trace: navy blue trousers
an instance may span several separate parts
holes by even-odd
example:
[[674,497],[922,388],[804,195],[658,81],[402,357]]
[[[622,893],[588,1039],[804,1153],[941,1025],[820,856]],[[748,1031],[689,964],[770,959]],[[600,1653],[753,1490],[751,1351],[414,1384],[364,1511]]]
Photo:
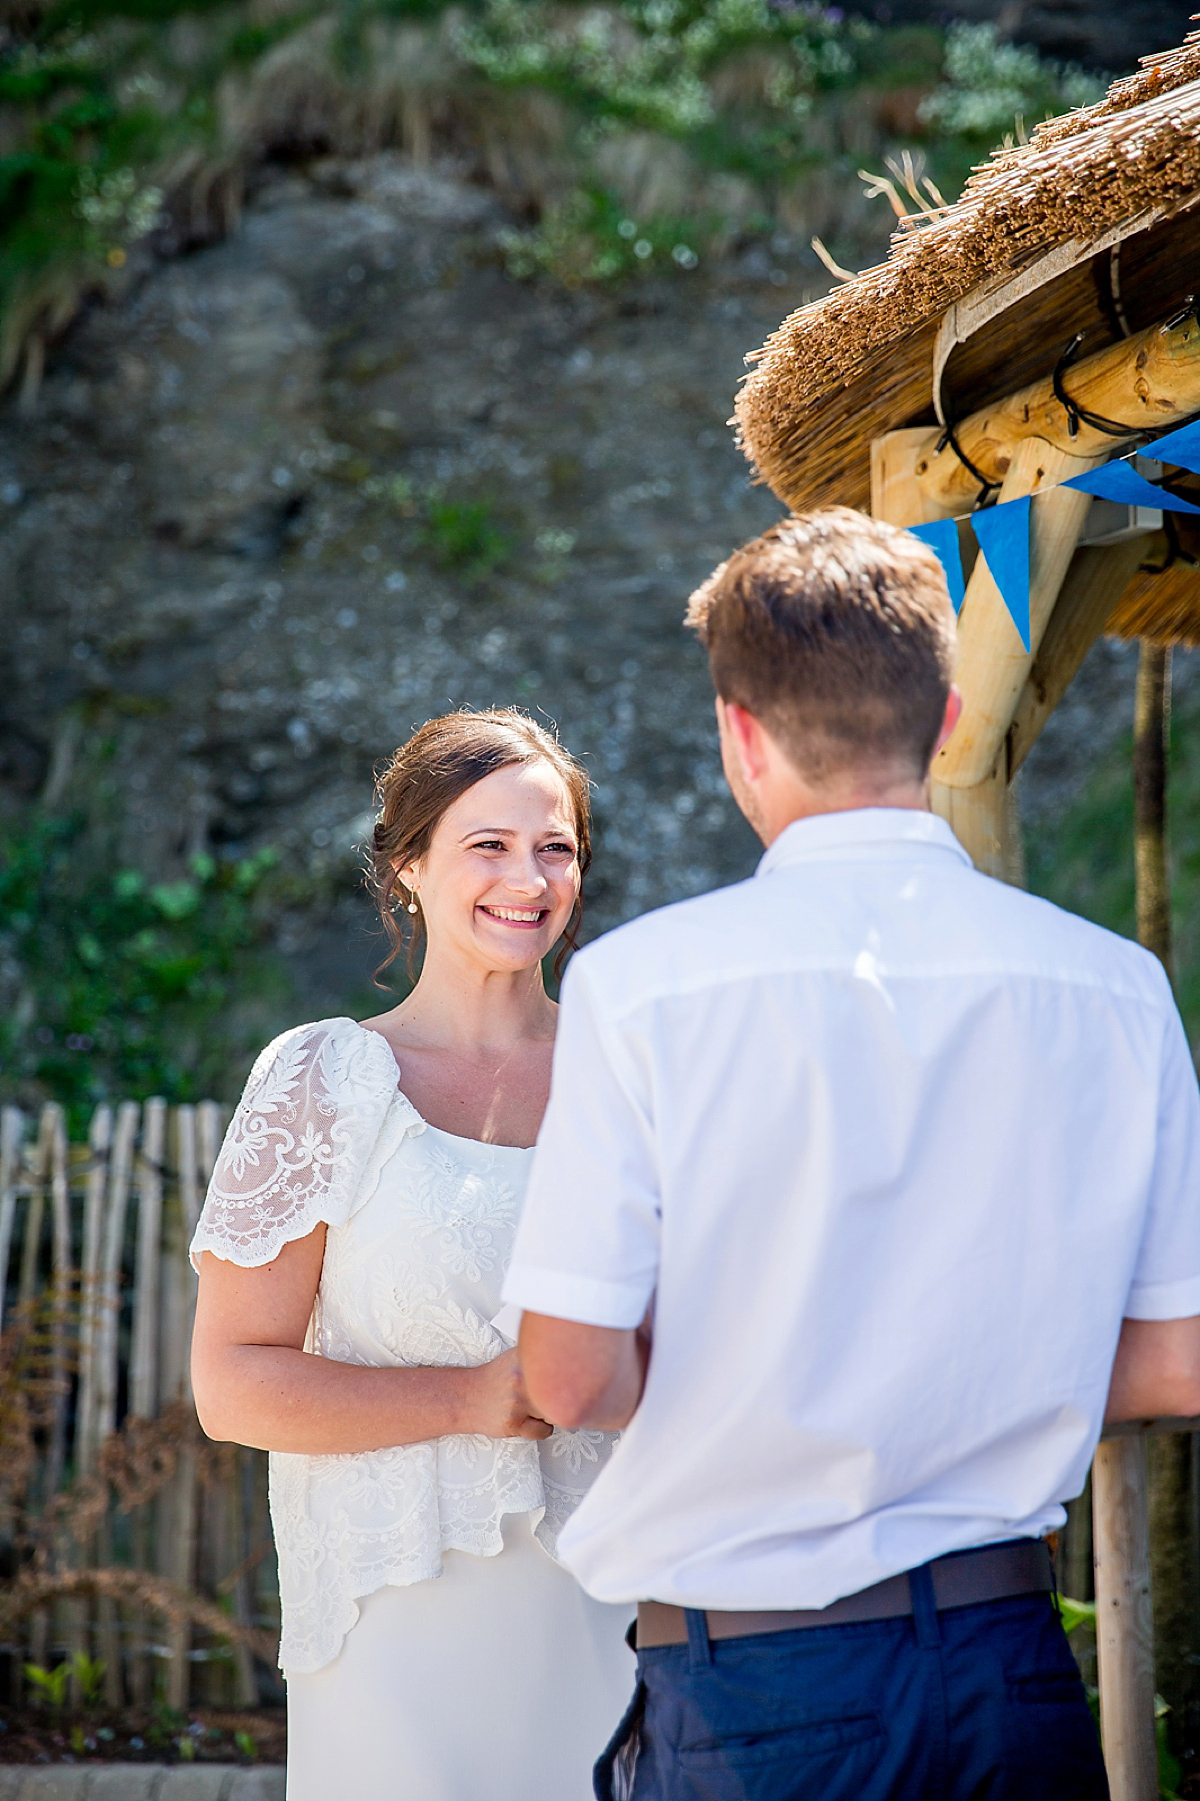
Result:
[[1109,1794],[1098,1739],[1075,1663],[1049,1596],[1032,1595],[935,1612],[928,1570],[913,1571],[914,1616],[900,1619],[783,1632],[709,1643],[703,1614],[688,1614],[690,1643],[640,1651],[635,1702],[595,1770],[599,1801],[953,1801],[1107,1801]]

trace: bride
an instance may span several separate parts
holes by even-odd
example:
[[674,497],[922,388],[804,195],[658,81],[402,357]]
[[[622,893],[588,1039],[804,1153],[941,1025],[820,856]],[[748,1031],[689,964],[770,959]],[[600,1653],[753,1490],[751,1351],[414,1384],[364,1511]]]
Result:
[[200,1280],[193,1353],[195,1403],[207,1434],[271,1451],[271,1502],[283,1601],[280,1661],[288,1681],[288,1801],[524,1801],[587,1801],[591,1769],[634,1685],[623,1637],[632,1610],[594,1602],[552,1558],[557,1531],[612,1449],[608,1434],[557,1431],[532,1412],[499,1294],[550,1080],[556,1009],[543,990],[542,961],[560,939],[573,946],[590,852],[587,775],[549,733],[516,710],[450,714],[429,722],[397,751],[381,777],[372,863],[375,894],[396,955],[404,921],[425,947],[420,979],[403,1003],[362,1023],[339,1017],[285,1032],[257,1060],[223,1146],[192,1247]]

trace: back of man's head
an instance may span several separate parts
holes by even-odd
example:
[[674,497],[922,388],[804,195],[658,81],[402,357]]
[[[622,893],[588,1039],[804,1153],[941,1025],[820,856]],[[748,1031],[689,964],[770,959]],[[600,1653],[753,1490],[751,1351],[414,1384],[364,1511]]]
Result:
[[735,552],[691,597],[685,619],[706,645],[717,695],[753,713],[805,780],[815,787],[847,768],[904,768],[921,780],[927,772],[944,716],[954,666],[955,620],[941,565],[931,550],[915,536],[841,506],[785,519]]

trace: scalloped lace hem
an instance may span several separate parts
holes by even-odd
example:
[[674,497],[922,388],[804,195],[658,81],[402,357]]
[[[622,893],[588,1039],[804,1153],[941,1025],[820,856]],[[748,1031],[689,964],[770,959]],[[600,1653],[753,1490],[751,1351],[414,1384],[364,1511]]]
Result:
[[401,1588],[440,1578],[444,1572],[443,1556],[447,1550],[490,1559],[505,1550],[501,1521],[511,1518],[533,1520],[533,1538],[556,1564],[555,1546],[558,1527],[544,1533],[546,1508],[540,1505],[501,1512],[468,1542],[452,1533],[445,1535],[438,1550],[414,1561],[412,1557],[371,1574],[358,1571],[348,1585],[351,1591],[335,1596],[325,1591],[323,1601],[336,1604],[336,1617],[325,1621],[319,1631],[298,1631],[287,1606],[277,1662],[284,1674],[306,1675],[315,1673],[337,1660],[348,1634],[361,1618],[360,1602],[387,1586]]

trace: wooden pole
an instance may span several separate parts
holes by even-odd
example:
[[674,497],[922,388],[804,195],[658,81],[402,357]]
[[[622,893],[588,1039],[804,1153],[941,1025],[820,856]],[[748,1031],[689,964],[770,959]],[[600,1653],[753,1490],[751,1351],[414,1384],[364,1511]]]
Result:
[[1154,1716],[1155,1696],[1151,1591],[1148,1546],[1148,1494],[1146,1440],[1140,1433],[1105,1440],[1098,1448],[1093,1466],[1093,1534],[1101,1726],[1112,1801],[1156,1801],[1158,1790]]
[[[195,1302],[196,1279],[188,1257],[188,1247],[198,1218],[200,1199],[195,1107],[181,1106],[173,1110],[173,1161],[178,1174],[174,1206],[168,1208],[168,1228],[164,1242],[163,1391],[166,1398],[191,1400],[190,1341]],[[182,1588],[191,1589],[195,1580],[197,1517],[197,1469],[195,1449],[189,1443],[182,1451],[177,1472],[163,1496],[159,1511],[159,1566],[162,1573]],[[185,1619],[168,1624],[167,1702],[172,1707],[185,1710],[190,1698],[191,1624]]]
[[[139,1114],[137,1103],[125,1102],[118,1107],[113,1134],[99,1281],[97,1287],[95,1426],[97,1445],[115,1430],[118,1374],[118,1334],[120,1317],[122,1268],[129,1189]],[[125,1699],[118,1617],[115,1602],[108,1596],[98,1599],[99,1638],[105,1669],[105,1693],[108,1706],[120,1707]],[[97,1549],[102,1563],[111,1557],[111,1531],[107,1520],[101,1524]]]
[[[982,779],[971,787],[949,787],[934,776],[931,782],[931,806],[946,821],[982,872],[1011,880],[1016,865],[1019,836],[1015,829],[1015,801],[1009,790],[1005,759],[998,754]],[[937,507],[921,491],[915,479],[915,469],[928,448],[929,432],[924,428],[889,433],[871,444],[872,516],[903,527],[938,517]]]
[[[1072,365],[1062,378],[1066,391],[1083,409],[1129,427],[1126,438],[1096,428],[1077,418],[1077,431],[1071,432],[1071,415],[1056,395],[1049,377],[973,414],[955,427],[954,438],[968,461],[993,484],[1004,480],[1019,443],[1032,436],[1075,458],[1103,460],[1144,432],[1161,432],[1200,409],[1200,325],[1191,313],[1173,325],[1158,324]],[[949,440],[935,429],[930,430],[928,448],[917,464],[914,477],[931,504],[952,515],[969,511],[978,501],[980,483]]]
[[[1195,1552],[1192,1527],[1192,1458],[1190,1437],[1177,1433],[1156,1436],[1148,1448],[1149,1536],[1158,1685],[1172,1708],[1179,1712],[1194,1688]],[[1140,644],[1135,703],[1134,754],[1136,907],[1138,940],[1161,960],[1169,976],[1172,972],[1172,932],[1167,823],[1171,648],[1145,640]]]
[[979,557],[971,574],[959,618],[957,680],[963,694],[963,713],[953,734],[934,761],[933,778],[952,787],[972,787],[986,779],[1002,747],[1077,546],[1092,497],[1058,484],[1092,466],[1037,439],[1025,439],[1016,446],[1000,495],[1001,502],[1035,495],[1030,523],[1029,650],[1025,646],[984,557]]
[[1123,596],[1155,542],[1155,533],[1110,544],[1080,547],[1075,554],[1015,710],[1008,736],[1009,770],[1016,774]]
[[1139,942],[1158,956],[1170,977],[1172,970],[1170,890],[1167,856],[1167,766],[1170,698],[1171,648],[1144,640],[1140,644],[1135,703],[1134,752],[1135,848],[1137,929]]
[[85,1186],[81,1291],[80,1351],[80,1382],[76,1427],[75,1458],[78,1474],[85,1475],[93,1470],[99,1441],[97,1352],[101,1306],[101,1267],[104,1225],[104,1206],[113,1128],[112,1108],[104,1104],[96,1108],[90,1121],[88,1138],[89,1156]]
[[[156,1416],[159,1393],[159,1304],[166,1105],[162,1098],[147,1099],[142,1109],[141,1146],[135,1165],[138,1211],[129,1380],[130,1414],[149,1420]],[[153,1697],[152,1669],[147,1644],[150,1623],[144,1608],[134,1605],[128,1613],[136,1644],[130,1647],[129,1662],[133,1700],[143,1706]],[[150,1569],[153,1564],[150,1509],[145,1505],[136,1508],[131,1519],[135,1568]]]
[[24,1129],[23,1115],[16,1107],[6,1106],[0,1112],[0,1325],[3,1324],[9,1265],[14,1228]]

